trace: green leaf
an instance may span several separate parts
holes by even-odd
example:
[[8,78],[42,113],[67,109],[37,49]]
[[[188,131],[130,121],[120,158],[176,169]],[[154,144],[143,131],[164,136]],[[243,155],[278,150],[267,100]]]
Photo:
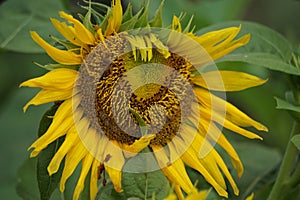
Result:
[[38,188],[36,176],[36,159],[27,159],[17,172],[17,176],[18,180],[16,187],[17,193],[23,200],[38,200],[40,199],[38,193]]
[[162,9],[164,5],[164,2],[166,1],[162,0],[160,5],[156,12],[155,16],[154,17],[149,24],[150,24],[151,27],[161,27],[163,26],[162,13]]
[[50,71],[56,69],[62,68],[66,68],[76,70],[77,70],[81,67],[78,65],[71,65],[55,64],[50,64],[42,65],[36,62],[33,63],[42,68]]
[[291,138],[291,142],[293,142],[293,143],[299,151],[300,149],[300,134],[296,135]]
[[142,174],[138,173],[123,173],[122,181],[122,185],[124,190],[125,196],[128,198],[148,199],[152,199],[153,196],[155,196],[155,199],[163,199],[168,195],[169,189],[169,184],[166,178],[160,169],[157,171]]
[[6,50],[27,53],[39,53],[45,51],[34,43],[30,37],[29,31],[33,30],[38,31],[40,35],[47,40],[48,35],[59,35],[57,31],[53,27],[48,17],[58,17],[58,12],[64,9],[63,8],[61,1],[57,1],[39,0],[40,1],[32,0],[23,1],[17,0],[8,0],[1,4],[0,11],[0,23],[2,27],[0,31],[0,48]]
[[272,178],[270,178],[270,174],[277,168],[281,160],[281,156],[279,152],[272,148],[267,147],[253,142],[231,142],[235,148],[239,155],[244,165],[245,171],[243,175],[239,180],[235,173],[234,177],[240,190],[240,195],[237,197],[234,195],[229,198],[233,200],[244,199],[253,192],[257,191],[266,185],[272,183]]
[[255,65],[256,66],[263,67],[272,70],[283,72],[288,74],[299,75],[300,75],[300,69],[294,66],[287,63],[281,59],[269,53],[260,53],[250,52],[246,52],[244,53],[233,53],[215,61],[216,64],[224,62],[242,62]]
[[[47,169],[48,166],[53,157],[61,145],[64,140],[64,138],[60,138],[53,142],[39,154],[38,158],[37,167],[37,175],[40,194],[40,196],[41,200],[49,200],[53,192],[57,187],[61,177],[63,169],[63,165],[61,164],[59,169],[57,173],[56,173],[51,176],[49,176]],[[59,105],[55,105],[45,113],[41,120],[38,135],[41,136],[45,133],[52,122],[52,117],[55,113]]]
[[143,10],[141,14],[140,14],[138,19],[136,23],[135,24],[135,28],[137,28],[146,27],[148,24],[148,14],[150,2],[148,2],[146,6],[145,4],[141,10]]
[[277,103],[277,104],[276,108],[279,109],[289,110],[297,112],[300,112],[300,107],[298,106],[296,106],[288,102],[277,97],[274,97]]
[[[187,14],[182,24],[186,24],[193,14],[195,24],[197,24],[198,28],[201,27],[217,23],[226,21],[239,19],[243,16],[244,12],[247,8],[247,5],[252,1],[248,0],[240,0],[242,1],[230,0],[215,1],[209,0],[193,1],[179,0],[174,0],[170,1],[166,1],[165,5],[163,9],[163,23],[169,26],[172,21],[174,15],[179,16],[183,12]],[[161,2],[162,1],[151,1],[149,9],[150,11],[157,10]],[[142,1],[130,0],[126,0],[131,2],[133,6],[134,10],[138,10],[141,6]],[[149,12],[150,17],[154,17],[154,13]],[[230,10],[230,12],[227,11]]]
[[244,35],[250,33],[251,37],[251,41],[246,45],[234,51],[233,53],[248,53],[252,52],[259,53],[267,53],[276,56],[280,59],[285,62],[289,62],[291,60],[293,51],[291,45],[282,35],[275,31],[265,26],[253,22],[241,21],[229,21],[231,22],[226,22],[207,27],[198,31],[196,35],[200,35],[211,31],[221,29],[228,27],[237,26],[243,25],[239,35]]
[[127,22],[129,20],[133,17],[132,12],[132,5],[129,3],[128,2],[127,8],[123,15],[122,22],[123,23]]

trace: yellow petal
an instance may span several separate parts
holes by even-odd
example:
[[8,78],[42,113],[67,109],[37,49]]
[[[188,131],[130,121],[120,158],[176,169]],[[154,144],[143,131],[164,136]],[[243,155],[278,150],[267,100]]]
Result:
[[52,102],[60,101],[64,100],[69,99],[72,97],[72,89],[64,91],[60,91],[50,90],[43,89],[23,107],[23,111],[26,112],[27,108],[31,105],[39,105]]
[[65,159],[65,163],[63,171],[61,178],[60,185],[60,190],[62,193],[65,189],[65,184],[68,178],[71,176],[81,160],[86,156],[89,154],[89,153],[83,144],[84,143],[78,142],[77,145],[70,149]]
[[73,124],[73,121],[71,108],[71,104],[70,100],[66,100],[68,101],[63,102],[58,109],[55,114],[53,118],[53,120],[47,131],[30,146],[29,149],[34,148],[35,148],[33,152],[31,153],[31,157],[35,156],[42,150],[58,138],[66,134],[66,133],[70,128]]
[[208,52],[214,60],[215,60],[224,56],[228,54],[238,48],[247,44],[250,40],[250,34],[248,34],[228,44],[224,45],[220,44],[218,48],[216,48],[211,51],[207,50]]
[[125,160],[121,149],[115,141],[112,141],[108,143],[105,150],[104,163],[105,169],[107,173],[108,173],[111,180],[114,185],[114,187],[117,192],[121,192],[123,191],[121,183],[122,171],[123,166],[125,162]]
[[98,192],[98,177],[99,169],[101,162],[96,159],[94,159],[92,166],[91,172],[90,187],[90,200],[95,200],[96,197]]
[[68,90],[73,89],[74,83],[77,76],[77,71],[71,69],[63,68],[58,68],[60,69],[55,69],[47,73],[43,76],[37,78],[31,79],[22,83],[20,87],[28,86],[26,87],[33,87],[46,89],[53,90]]
[[267,80],[263,80],[255,76],[246,73],[233,71],[212,71],[197,75],[192,78],[193,83],[194,83],[209,90],[222,91],[238,91],[264,84]]
[[129,145],[124,143],[123,145],[122,143],[122,148],[124,152],[127,157],[131,157],[145,148],[149,145],[151,140],[155,138],[155,134],[150,134],[145,136],[144,136],[139,139],[135,140],[135,141],[133,144]]
[[176,195],[172,193],[173,194],[169,194],[166,198],[163,199],[166,200],[177,200],[177,199]]
[[82,163],[82,167],[79,179],[75,188],[73,195],[73,200],[78,200],[81,192],[83,191],[84,187],[84,183],[87,175],[92,165],[94,158],[91,154],[87,154],[85,158],[83,159]]
[[225,109],[226,111],[226,118],[230,121],[239,126],[246,127],[252,126],[258,130],[264,131],[268,131],[268,130],[265,126],[258,122],[252,119],[233,105],[226,101],[212,94],[208,91],[204,89],[200,88],[194,88],[194,90],[196,94],[199,101],[204,104],[208,106],[208,107],[216,112],[221,111],[219,112],[224,112]]
[[87,44],[93,45],[95,42],[95,38],[93,34],[78,20],[74,18],[73,17],[73,16],[66,13],[62,11],[60,12],[59,13],[61,18],[65,19],[70,23],[74,24],[74,27],[77,38],[84,43]]
[[57,62],[66,65],[78,65],[82,63],[82,59],[81,55],[75,53],[70,51],[65,50],[61,50],[54,47],[49,44],[40,37],[37,33],[32,31],[33,32],[30,32],[32,39],[45,50],[50,57]]
[[244,200],[253,200],[254,196],[254,193],[252,191],[251,195],[250,195]]
[[118,32],[119,29],[122,21],[123,10],[122,9],[121,0],[112,0],[112,6],[111,15],[108,20],[108,23],[105,32],[105,34],[103,35],[108,36]]
[[74,27],[70,26],[69,26],[64,22],[60,22],[59,20],[52,18],[51,17],[51,22],[62,36],[72,43],[78,46],[82,46],[83,44],[77,37]]
[[[221,131],[214,123],[210,123],[205,120],[201,120],[201,122],[198,127],[199,131],[199,135],[200,133],[203,137],[207,136],[213,141],[218,143],[227,153],[230,157],[232,163],[238,174],[238,177],[241,177],[242,173],[243,175],[244,169],[242,163],[238,155],[235,150],[229,142]],[[203,130],[205,131],[201,131],[201,128],[205,129]]]
[[172,26],[172,30],[179,31],[177,32],[182,32],[182,29],[180,21],[178,17],[176,16],[173,17]]
[[199,43],[201,45],[204,47],[208,47],[213,46],[223,41],[231,35],[235,35],[240,31],[240,27],[228,27],[230,28],[226,28],[214,31],[209,32],[204,34],[200,36],[197,36],[190,34],[187,35],[189,36]]
[[59,148],[52,159],[47,168],[48,171],[50,176],[58,171],[60,165],[63,159],[72,147],[76,145],[79,141],[80,143],[80,139],[76,130],[75,129],[74,125],[73,127],[71,127],[66,135],[65,141],[63,143]]
[[[188,165],[199,172],[207,181],[209,183],[213,186],[220,196],[222,196],[227,197],[228,195],[225,189],[226,188],[221,187],[218,182],[219,180],[215,180],[203,165],[200,161],[198,157],[198,152],[193,149],[199,149],[199,147],[189,147],[181,157],[182,160]],[[175,144],[175,148],[186,148],[186,144],[185,146],[177,137]],[[196,144],[201,146],[202,142],[203,144],[203,139],[201,139],[200,135],[196,135],[198,136],[195,138],[193,143],[198,143]],[[183,137],[189,135],[187,134],[182,134]],[[187,133],[190,131],[186,130]]]
[[188,196],[184,199],[187,200],[205,200],[207,198],[208,192],[209,191],[204,190],[206,191],[202,191],[198,192],[197,190],[194,190],[192,193],[188,194]]
[[154,152],[157,161],[159,165],[159,166],[163,167],[162,170],[169,180],[175,184],[179,185],[186,193],[188,193],[192,191],[193,185],[190,180],[186,172],[184,164],[180,158],[175,161],[171,163],[165,151],[165,150],[158,146],[151,146]]
[[174,188],[175,191],[179,199],[180,200],[184,200],[184,196],[182,192],[181,187],[179,185],[175,185]]

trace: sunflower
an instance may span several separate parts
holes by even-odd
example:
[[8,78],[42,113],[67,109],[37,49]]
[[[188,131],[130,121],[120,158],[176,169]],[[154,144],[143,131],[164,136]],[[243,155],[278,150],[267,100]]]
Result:
[[[236,38],[242,27],[231,27],[207,33],[200,36],[194,35],[191,20],[183,30],[181,23],[182,16],[178,17],[174,16],[172,24],[166,28],[161,28],[161,6],[152,20],[148,21],[148,5],[145,6],[134,16],[130,4],[124,14],[120,0],[113,0],[111,8],[107,8],[107,13],[104,17],[89,6],[87,14],[81,21],[64,12],[59,13],[63,21],[51,19],[52,24],[65,39],[61,40],[53,37],[57,46],[50,45],[35,32],[31,32],[32,39],[58,64],[49,64],[44,66],[49,72],[42,76],[23,82],[20,86],[41,88],[40,92],[23,107],[25,112],[30,105],[39,105],[55,101],[59,106],[47,131],[28,148],[33,150],[30,156],[35,157],[51,143],[61,137],[65,137],[64,141],[52,159],[47,169],[50,175],[56,174],[64,159],[64,167],[60,182],[60,191],[64,192],[66,181],[73,173],[77,166],[81,164],[81,172],[74,191],[73,199],[78,199],[84,187],[84,182],[90,171],[90,199],[95,199],[98,191],[98,176],[104,171],[108,174],[117,192],[122,192],[122,172],[141,169],[129,169],[124,167],[128,161],[137,156],[142,156],[149,165],[145,165],[144,172],[160,169],[172,184],[179,199],[184,199],[185,194],[192,196],[198,194],[186,171],[186,166],[193,168],[201,174],[213,187],[220,196],[228,197],[225,176],[236,195],[240,192],[222,158],[213,145],[219,145],[227,152],[239,177],[243,174],[243,165],[238,155],[221,130],[223,127],[251,139],[263,139],[243,127],[253,127],[259,130],[267,131],[266,127],[249,117],[221,96],[226,91],[239,91],[263,84],[266,81],[247,73],[232,71],[220,71],[213,67],[213,61],[248,43],[250,39],[249,34]],[[211,91],[218,91],[218,95]]]

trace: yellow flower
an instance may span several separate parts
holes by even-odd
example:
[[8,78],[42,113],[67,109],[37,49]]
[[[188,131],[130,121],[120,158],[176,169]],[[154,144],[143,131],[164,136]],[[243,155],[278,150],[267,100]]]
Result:
[[[143,17],[147,9],[135,16],[123,14],[120,0],[112,0],[112,8],[104,20],[105,23],[94,25],[92,29],[70,15],[60,11],[60,16],[69,23],[61,22],[56,19],[50,19],[55,27],[72,47],[60,48],[53,47],[45,41],[35,32],[31,32],[32,39],[44,49],[51,58],[58,63],[59,68],[54,69],[43,76],[23,82],[20,86],[35,87],[43,89],[23,107],[25,112],[29,105],[37,105],[53,102],[62,102],[53,117],[53,121],[48,130],[28,148],[32,150],[31,157],[35,157],[52,142],[65,135],[65,140],[50,162],[48,169],[50,175],[55,174],[64,158],[64,167],[59,190],[64,191],[66,181],[81,162],[82,170],[75,189],[73,199],[78,199],[84,187],[84,182],[89,171],[91,172],[90,187],[90,199],[95,199],[98,191],[98,177],[100,168],[107,172],[117,192],[122,192],[122,173],[125,163],[144,149],[150,150],[164,174],[173,185],[179,199],[185,198],[181,190],[190,195],[186,199],[193,199],[203,193],[194,193],[194,187],[185,169],[186,165],[196,170],[210,183],[220,196],[228,197],[224,174],[237,196],[239,191],[222,158],[214,147],[214,142],[222,147],[228,154],[239,176],[243,174],[243,166],[235,150],[220,129],[220,125],[248,138],[263,138],[243,128],[251,126],[259,130],[267,131],[266,127],[252,119],[224,99],[217,96],[209,91],[238,91],[263,84],[266,81],[249,74],[232,71],[210,71],[198,73],[197,65],[203,66],[248,43],[250,36],[245,35],[235,40],[242,27],[231,27],[211,32],[198,36],[181,26],[179,18],[175,17],[169,31],[155,32],[147,32],[143,35],[134,34],[125,28],[144,28],[148,30],[151,24]],[[141,68],[137,66],[147,64],[162,64],[168,67],[154,66]],[[199,52],[191,48],[190,44],[201,46],[203,50]],[[190,96],[189,85],[193,89],[194,99]],[[156,84],[161,82],[167,83],[166,87]],[[122,100],[129,95],[128,102]],[[156,127],[149,133],[149,127]],[[142,124],[146,131],[139,129]],[[158,33],[167,33],[166,37],[161,35]],[[187,100],[181,105],[181,99]],[[182,117],[186,117],[187,121],[182,121]],[[200,53],[207,52],[204,56]]]

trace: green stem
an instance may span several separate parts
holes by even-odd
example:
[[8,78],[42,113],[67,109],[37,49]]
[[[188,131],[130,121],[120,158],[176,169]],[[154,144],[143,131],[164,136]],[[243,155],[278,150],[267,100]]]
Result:
[[299,185],[300,177],[300,163],[298,163],[298,165],[289,181],[288,184],[289,187],[295,187],[298,183]]
[[[290,140],[289,141],[280,167],[278,175],[274,185],[269,195],[267,200],[281,199],[280,198],[281,195],[282,197],[282,190],[286,185],[287,181],[290,177],[291,170],[294,163],[296,152],[297,154],[297,150]],[[296,122],[294,122],[293,129],[292,129],[290,138],[294,135],[298,133],[299,133],[300,127],[300,125]]]

